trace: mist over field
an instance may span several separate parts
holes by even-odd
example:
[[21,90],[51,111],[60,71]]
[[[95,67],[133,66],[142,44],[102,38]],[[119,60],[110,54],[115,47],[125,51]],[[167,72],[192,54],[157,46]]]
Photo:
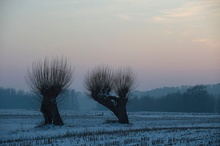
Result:
[[[167,87],[157,88],[153,90],[147,91],[140,91],[136,90],[129,95],[129,101],[127,107],[128,111],[149,111],[172,112],[208,112],[212,113],[216,112],[220,112],[219,105],[220,99],[220,84],[216,84],[212,85],[203,85],[202,89],[208,93],[204,92],[200,94],[196,94],[189,98],[190,95],[185,95],[188,89],[194,88],[191,86]],[[26,92],[22,90],[16,90],[12,88],[4,88],[0,87],[0,101],[1,99],[0,108],[3,109],[32,109],[39,110],[42,99],[33,94],[33,92]],[[84,92],[80,92],[73,89],[70,89],[61,96],[58,100],[58,105],[60,109],[69,110],[83,111],[98,110],[108,110],[94,101],[93,101],[91,97],[87,96]],[[184,102],[184,98],[186,99]]]

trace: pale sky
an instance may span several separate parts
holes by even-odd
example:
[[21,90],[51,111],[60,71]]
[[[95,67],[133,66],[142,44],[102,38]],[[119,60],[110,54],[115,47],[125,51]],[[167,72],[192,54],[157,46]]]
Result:
[[132,68],[137,75],[138,90],[150,90],[158,87],[187,85],[208,84],[220,83],[220,0],[61,0],[0,0],[0,87],[10,87],[18,89],[29,90],[24,78],[27,74],[27,68],[31,66],[33,61],[45,59],[45,57],[58,56],[63,56],[68,58],[72,66],[75,70],[73,84],[69,87],[83,92],[83,80],[84,76],[88,70],[96,66],[105,64],[115,68],[127,66]]

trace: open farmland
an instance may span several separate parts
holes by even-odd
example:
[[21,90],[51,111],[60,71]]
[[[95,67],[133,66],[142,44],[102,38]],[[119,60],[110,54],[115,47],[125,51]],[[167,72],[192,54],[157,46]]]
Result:
[[60,111],[65,124],[64,126],[56,126],[50,125],[42,126],[43,119],[42,115],[39,111],[17,110],[0,110],[0,145],[75,145],[98,145],[102,146],[119,145],[137,145],[135,146],[144,145],[187,145],[185,144],[194,145],[220,145],[220,115],[216,114],[196,113],[170,113],[148,112],[132,112],[128,113],[130,124],[120,124],[114,121],[117,119],[109,112],[92,111],[88,112],[64,111]]

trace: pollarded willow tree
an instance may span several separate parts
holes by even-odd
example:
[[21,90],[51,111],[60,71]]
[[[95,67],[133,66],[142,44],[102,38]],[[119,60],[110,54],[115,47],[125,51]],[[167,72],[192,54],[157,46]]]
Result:
[[73,71],[72,71],[71,67],[66,59],[62,57],[63,58],[53,58],[49,61],[46,57],[42,63],[42,61],[34,62],[32,65],[32,70],[28,69],[28,73],[26,79],[27,84],[31,87],[35,94],[42,96],[41,111],[43,114],[45,122],[45,124],[63,125],[63,122],[60,116],[58,109],[56,100],[58,96],[62,94],[70,85],[72,81],[72,75]]
[[128,96],[131,91],[135,88],[136,76],[131,68],[122,68],[118,70],[115,71],[107,66],[99,66],[89,71],[85,77],[84,81],[84,85],[87,91],[87,94],[93,98],[97,102],[111,110],[118,119],[119,123],[128,124],[129,122],[126,109],[126,105],[128,101]]

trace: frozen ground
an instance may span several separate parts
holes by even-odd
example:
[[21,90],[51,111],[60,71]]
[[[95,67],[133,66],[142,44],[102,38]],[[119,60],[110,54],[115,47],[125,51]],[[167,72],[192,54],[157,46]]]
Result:
[[43,119],[42,115],[39,111],[17,110],[0,110],[0,145],[68,145],[81,145],[85,146],[90,145],[108,146],[117,145],[143,146],[148,145],[220,145],[220,115],[216,114],[181,113],[169,113],[147,112],[133,112],[129,113],[130,125],[125,125],[114,122],[115,118],[110,112],[103,112],[95,111],[87,112],[65,111],[61,111],[61,113],[65,126],[56,126],[50,125],[42,126]]

